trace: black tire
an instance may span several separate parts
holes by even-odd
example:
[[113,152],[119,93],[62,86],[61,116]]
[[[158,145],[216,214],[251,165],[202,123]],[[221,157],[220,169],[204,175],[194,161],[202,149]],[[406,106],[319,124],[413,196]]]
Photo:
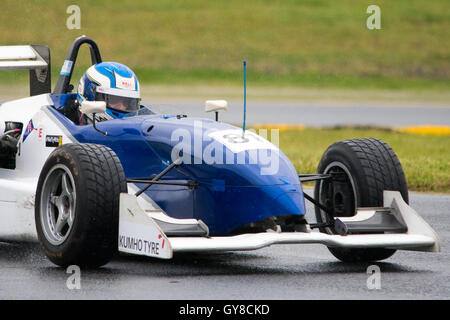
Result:
[[[318,167],[317,173],[341,172],[341,181],[334,182],[320,181],[315,184],[314,197],[327,206],[335,207],[335,216],[354,216],[357,207],[378,207],[383,206],[383,190],[399,191],[405,201],[409,201],[406,179],[401,165],[394,151],[383,140],[371,139],[356,139],[337,142],[331,145],[323,155]],[[383,260],[388,258],[394,254],[396,250],[372,248],[368,249],[359,248],[351,249],[346,248],[328,247],[329,251],[338,259],[345,262],[362,262]],[[325,213],[316,206],[315,211],[317,221],[321,223],[325,222]],[[320,231],[330,234],[336,233],[330,228],[324,228]]]
[[45,163],[40,175],[36,193],[35,220],[38,238],[42,249],[50,260],[57,265],[65,267],[71,265],[90,268],[101,266],[109,262],[117,251],[119,208],[119,198],[121,192],[127,192],[126,178],[120,161],[116,154],[107,146],[92,144],[66,144],[54,150]]

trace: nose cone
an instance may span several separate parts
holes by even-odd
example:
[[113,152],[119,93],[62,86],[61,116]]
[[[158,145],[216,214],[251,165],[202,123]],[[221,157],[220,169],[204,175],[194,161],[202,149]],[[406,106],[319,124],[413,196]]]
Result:
[[209,182],[212,178],[224,180],[225,184],[239,186],[250,185],[299,184],[299,180],[295,170],[288,158],[271,142],[251,131],[246,131],[244,136],[242,129],[230,125],[209,120],[193,118],[179,118],[175,116],[159,116],[143,123],[142,132],[153,148],[161,157],[172,162],[180,156],[183,161],[183,168],[202,181]]
[[263,220],[273,216],[292,215],[304,215],[305,211],[304,200],[301,185],[294,186],[276,185],[271,186],[231,187],[226,187],[223,192],[213,192],[214,202],[209,209],[214,214],[204,214],[202,219],[210,228],[211,235],[223,235],[229,233],[238,228],[249,223]]
[[[219,235],[226,234],[243,225],[277,215],[304,215],[305,209],[302,188],[296,171],[291,162],[278,147],[252,132],[247,132],[242,136],[242,129],[221,123],[190,118],[161,117],[145,122],[142,127],[143,135],[161,159],[167,159],[172,163],[176,157],[182,157],[183,164],[178,168],[179,176],[173,178],[194,180],[198,182],[198,189],[185,192],[184,196],[177,196],[155,192],[150,195],[154,200],[163,199],[158,203],[172,216],[179,218],[186,218],[186,212],[192,212],[190,218],[200,219],[208,225],[211,235]],[[190,199],[191,207],[188,211],[185,199]],[[153,125],[149,133],[144,133]],[[155,186],[152,190],[162,190]],[[180,199],[180,203],[176,204],[176,199]]]
[[274,200],[271,206],[271,212],[275,215],[283,215],[290,214],[301,215],[305,213],[303,198],[301,195],[301,188],[298,188],[294,191],[285,191]]

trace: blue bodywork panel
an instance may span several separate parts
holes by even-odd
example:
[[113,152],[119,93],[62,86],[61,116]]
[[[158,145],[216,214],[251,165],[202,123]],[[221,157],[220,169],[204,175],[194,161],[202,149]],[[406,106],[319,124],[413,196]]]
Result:
[[[115,151],[121,161],[127,178],[148,178],[159,173],[172,162],[172,151],[175,146],[183,146],[183,159],[190,159],[164,176],[163,180],[198,181],[198,188],[193,189],[183,186],[153,185],[145,192],[169,215],[176,218],[198,218],[208,225],[211,235],[224,235],[241,226],[273,216],[288,215],[305,215],[305,207],[302,187],[295,169],[287,157],[279,150],[264,150],[268,156],[277,157],[278,169],[275,174],[262,175],[261,170],[265,164],[251,159],[252,155],[247,151],[241,151],[245,163],[241,164],[236,161],[238,154],[233,154],[223,145],[223,163],[206,163],[201,157],[212,141],[201,138],[213,130],[240,129],[231,125],[206,119],[160,115],[156,114],[115,119],[96,123],[99,129],[108,132],[107,136],[96,131],[92,125],[78,126],[57,110],[61,101],[67,101],[63,96],[53,96],[55,105],[48,108],[79,143],[95,143],[105,145]],[[193,138],[185,141],[175,134],[179,128]],[[230,160],[235,157],[230,165]]]

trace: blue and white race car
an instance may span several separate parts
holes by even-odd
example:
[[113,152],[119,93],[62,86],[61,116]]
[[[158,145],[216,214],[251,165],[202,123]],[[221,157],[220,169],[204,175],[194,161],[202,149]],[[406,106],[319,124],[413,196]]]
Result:
[[[386,259],[397,250],[440,251],[439,239],[435,232],[408,204],[408,192],[405,177],[397,156],[385,142],[375,139],[354,139],[334,143],[325,151],[315,174],[298,174],[289,160],[277,146],[253,132],[215,120],[154,113],[151,108],[135,103],[135,113],[125,115],[111,114],[114,95],[123,88],[138,92],[137,77],[112,70],[106,87],[90,73],[74,94],[70,83],[80,45],[86,44],[90,49],[93,66],[103,63],[97,43],[83,35],[72,43],[53,92],[50,80],[50,49],[37,45],[0,47],[0,69],[27,69],[30,73],[30,97],[0,104],[0,241],[38,241],[51,262],[61,266],[76,265],[94,268],[105,264],[118,252],[168,259],[178,252],[213,252],[256,249],[275,244],[296,244],[317,243],[326,245],[334,256],[343,261],[370,261]],[[305,199],[314,203],[317,222],[310,223],[305,219]],[[226,108],[226,101],[218,100],[206,102],[206,110],[216,112]],[[314,198],[303,192],[303,181],[315,181]],[[93,88],[94,99],[79,94]],[[139,99],[139,94],[130,92],[129,99]]]

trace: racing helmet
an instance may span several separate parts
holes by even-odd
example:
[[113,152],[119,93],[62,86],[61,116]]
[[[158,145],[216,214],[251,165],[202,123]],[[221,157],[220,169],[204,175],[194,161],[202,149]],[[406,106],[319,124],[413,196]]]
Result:
[[77,99],[80,104],[85,100],[92,101],[106,101],[106,112],[114,118],[119,118],[136,115],[140,107],[140,91],[138,79],[132,70],[126,66],[122,64],[114,62],[103,62],[91,66],[83,75],[80,80],[77,91]]

